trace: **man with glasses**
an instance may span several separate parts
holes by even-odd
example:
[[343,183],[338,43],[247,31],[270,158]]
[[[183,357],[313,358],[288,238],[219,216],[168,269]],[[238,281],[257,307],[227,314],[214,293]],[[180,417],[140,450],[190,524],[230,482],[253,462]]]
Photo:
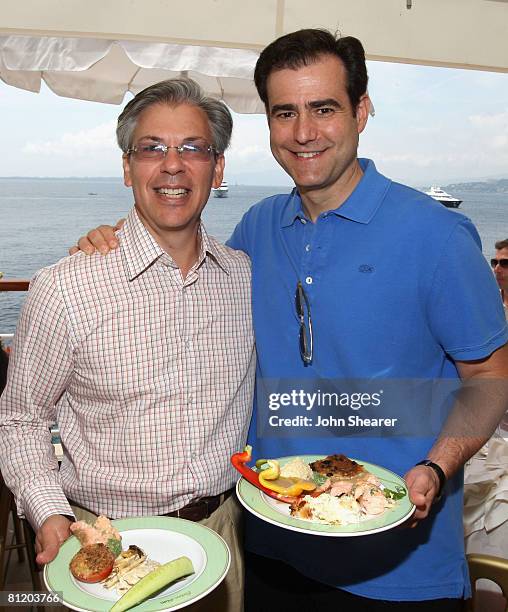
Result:
[[500,290],[501,297],[505,311],[506,318],[508,319],[508,239],[495,242],[495,248],[496,250],[495,257],[491,259],[491,265]]
[[[323,30],[302,30],[277,39],[262,52],[255,70],[255,83],[266,108],[272,153],[297,185],[290,194],[272,196],[250,208],[237,227],[229,243],[251,256],[253,273],[253,317],[256,339],[258,384],[274,382],[292,387],[355,379],[384,382],[399,379],[456,380],[460,377],[469,381],[508,376],[507,329],[493,278],[481,253],[478,234],[468,219],[444,208],[423,194],[389,180],[377,171],[372,161],[357,158],[359,136],[366,125],[370,107],[364,51],[360,42],[353,37],[338,38]],[[427,435],[330,436],[311,430],[266,436],[266,407],[259,391],[249,437],[257,457],[344,454],[403,473],[416,511],[412,519],[416,529],[394,530],[358,538],[341,538],[306,535],[271,525],[249,516],[246,528],[246,608],[250,611],[337,609],[352,611],[416,610],[457,611],[469,589],[463,546],[461,466],[483,443],[480,435],[459,440]],[[491,421],[501,417],[507,395],[473,415],[477,424],[492,409]],[[114,237],[109,231],[89,235],[103,251]],[[409,402],[402,413],[408,420],[417,419],[416,407]],[[79,246],[89,251],[92,245],[82,239]]]
[[[135,203],[122,230],[121,247],[109,257],[76,255],[40,271],[33,282],[17,327],[7,388],[0,401],[1,436],[1,472],[16,497],[17,507],[36,529],[37,562],[50,563],[69,534],[71,518],[102,514],[112,518],[135,516],[167,515],[201,522],[219,532],[229,544],[233,556],[226,582],[204,601],[202,610],[238,612],[243,606],[243,571],[238,529],[241,514],[232,491],[236,476],[228,458],[244,445],[252,406],[255,359],[250,303],[250,262],[245,254],[222,245],[207,234],[199,218],[213,188],[222,184],[225,151],[231,138],[232,118],[225,104],[205,96],[195,81],[177,78],[147,88],[128,103],[118,120],[117,141],[123,152],[124,182],[132,189]],[[49,426],[56,421],[59,425],[64,455],[60,470],[53,451]]]

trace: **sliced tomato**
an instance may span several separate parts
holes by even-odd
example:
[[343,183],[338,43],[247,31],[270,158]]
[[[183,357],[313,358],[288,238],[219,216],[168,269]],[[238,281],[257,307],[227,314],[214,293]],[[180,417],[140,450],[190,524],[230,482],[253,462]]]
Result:
[[73,576],[78,580],[82,582],[93,583],[99,582],[108,577],[113,568],[115,558],[112,552],[103,543],[88,545],[83,547],[75,554],[70,563],[70,570]]

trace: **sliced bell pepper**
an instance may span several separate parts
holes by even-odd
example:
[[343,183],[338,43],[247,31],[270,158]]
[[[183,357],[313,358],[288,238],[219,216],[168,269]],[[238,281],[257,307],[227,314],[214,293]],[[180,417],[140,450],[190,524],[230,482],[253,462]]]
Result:
[[300,496],[305,492],[315,491],[317,485],[312,481],[295,477],[280,477],[280,466],[278,461],[274,460],[258,460],[255,465],[260,468],[264,463],[269,466],[259,472],[259,481],[266,487],[286,496]]
[[236,453],[231,457],[231,463],[246,480],[269,496],[279,501],[290,504],[296,502],[298,498],[297,496],[290,496],[279,493],[267,487],[260,482],[260,473],[245,465],[252,459],[252,447],[248,444],[243,451],[244,452]]

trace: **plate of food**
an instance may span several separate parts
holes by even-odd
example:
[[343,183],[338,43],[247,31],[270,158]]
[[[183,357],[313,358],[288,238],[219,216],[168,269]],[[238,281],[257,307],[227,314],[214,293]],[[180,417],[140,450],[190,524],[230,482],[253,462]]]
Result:
[[399,475],[378,465],[349,458],[341,454],[293,456],[270,460],[258,460],[254,469],[247,467],[251,454],[250,446],[244,452],[233,455],[232,462],[242,475],[237,484],[236,491],[240,502],[250,513],[267,522],[288,530],[321,536],[342,537],[364,536],[391,529],[407,520],[416,510],[410,499],[405,482]]
[[219,585],[226,576],[230,563],[230,551],[222,538],[212,530],[197,523],[172,517],[144,517],[110,521],[105,517],[99,517],[92,526],[80,520],[72,525],[73,535],[62,546],[55,560],[45,566],[43,576],[48,590],[62,595],[64,605],[71,609],[85,612],[122,612],[130,609],[146,612],[179,610],[204,597]]

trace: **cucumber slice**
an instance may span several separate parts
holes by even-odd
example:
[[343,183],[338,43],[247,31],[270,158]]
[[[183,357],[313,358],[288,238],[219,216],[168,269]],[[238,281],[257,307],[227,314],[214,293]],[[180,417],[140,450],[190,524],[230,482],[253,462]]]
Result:
[[158,567],[144,577],[127,591],[111,608],[110,612],[123,612],[138,604],[176,580],[195,572],[191,561],[188,557],[182,556]]

